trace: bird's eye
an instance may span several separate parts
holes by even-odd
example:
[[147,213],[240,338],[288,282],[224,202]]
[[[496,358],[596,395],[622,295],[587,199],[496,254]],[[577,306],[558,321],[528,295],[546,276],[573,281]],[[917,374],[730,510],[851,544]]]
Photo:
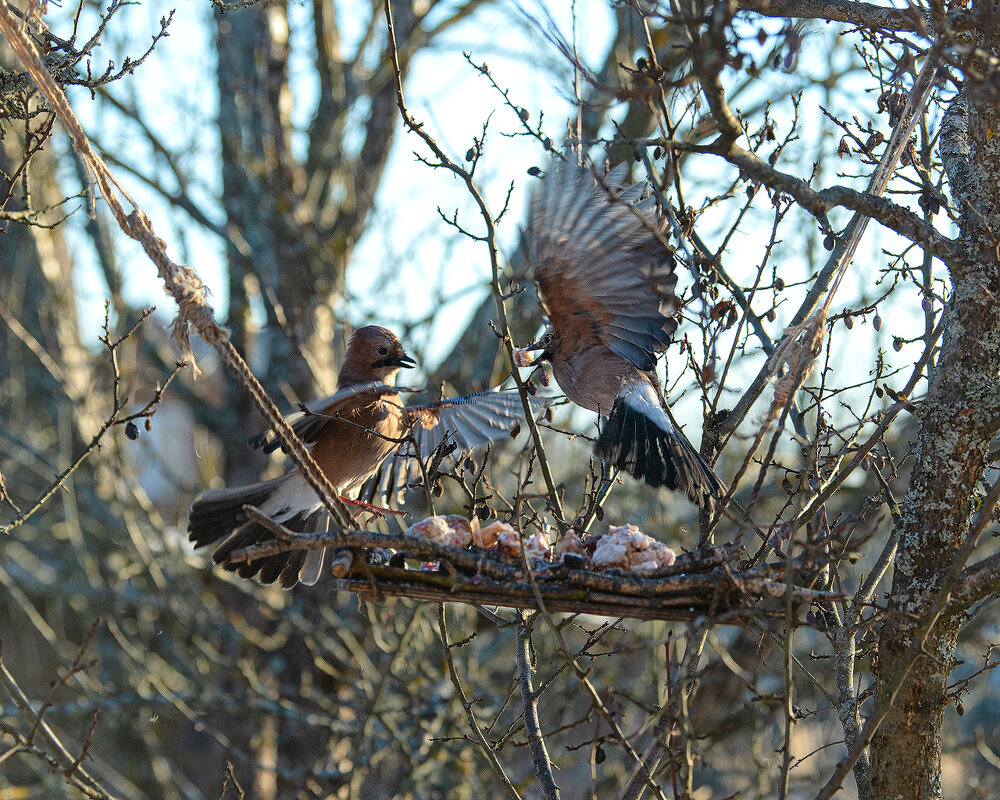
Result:
[[380,356],[385,356],[389,353],[387,347],[383,346],[378,346],[376,349],[376,353]]

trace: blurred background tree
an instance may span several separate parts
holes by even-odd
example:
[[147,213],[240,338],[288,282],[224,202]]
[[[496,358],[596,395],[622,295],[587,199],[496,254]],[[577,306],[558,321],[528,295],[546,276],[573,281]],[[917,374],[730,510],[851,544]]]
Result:
[[[202,379],[177,370],[163,316],[144,313],[160,296],[145,258],[119,231],[30,80],[5,46],[2,58],[0,300],[0,570],[2,662],[0,796],[190,797],[551,797],[536,774],[517,688],[518,658],[530,640],[542,729],[565,796],[831,796],[851,766],[841,793],[863,797],[994,797],[999,788],[993,605],[1000,581],[995,542],[981,544],[954,583],[947,574],[980,511],[990,520],[1000,361],[997,312],[996,22],[988,6],[919,4],[900,10],[858,2],[578,3],[561,8],[444,0],[391,5],[410,110],[486,191],[509,265],[504,279],[529,287],[509,301],[515,344],[526,344],[541,326],[520,240],[534,168],[566,137],[579,138],[595,162],[629,160],[674,216],[686,317],[662,375],[675,411],[727,481],[744,474],[737,496],[785,553],[823,556],[826,585],[849,599],[772,623],[728,627],[556,617],[591,693],[540,618],[504,627],[466,607],[361,603],[326,582],[284,593],[217,572],[184,541],[185,507],[201,489],[282,471],[280,459],[248,458],[244,440],[262,425],[248,398],[204,350]],[[470,391],[497,383],[509,370],[489,324],[495,317],[486,249],[455,228],[479,231],[465,187],[413,157],[431,157],[401,126],[382,5],[286,2],[187,5],[161,20],[158,6],[119,2],[25,9],[33,39],[112,169],[153,216],[158,233],[215,288],[217,313],[267,389],[285,404],[330,390],[348,327],[375,321],[395,329],[422,363],[428,387]],[[843,263],[857,208],[875,217],[821,327],[823,354],[786,411],[763,426],[772,394],[760,374],[787,325],[809,317]],[[604,523],[631,521],[679,548],[694,549],[707,524],[680,498],[625,482],[603,504]],[[882,203],[860,200],[919,74],[933,75],[928,99]],[[588,441],[551,430],[545,438],[569,510],[586,509]],[[496,454],[490,467],[497,516],[528,461],[525,450]],[[591,435],[593,417],[560,409],[554,427]],[[944,586],[952,599],[928,637],[920,623]],[[477,507],[450,484],[438,508]],[[738,534],[724,519],[714,537],[722,543]],[[407,506],[414,520],[424,515],[419,495]]]

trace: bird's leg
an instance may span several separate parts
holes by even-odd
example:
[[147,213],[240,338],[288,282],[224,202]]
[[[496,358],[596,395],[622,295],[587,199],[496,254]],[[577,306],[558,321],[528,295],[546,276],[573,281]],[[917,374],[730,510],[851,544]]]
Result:
[[359,509],[352,514],[354,518],[365,512],[371,513],[378,518],[383,518],[388,514],[399,516],[405,516],[406,512],[401,510],[393,510],[372,505],[361,501],[340,496],[341,500],[350,506]]

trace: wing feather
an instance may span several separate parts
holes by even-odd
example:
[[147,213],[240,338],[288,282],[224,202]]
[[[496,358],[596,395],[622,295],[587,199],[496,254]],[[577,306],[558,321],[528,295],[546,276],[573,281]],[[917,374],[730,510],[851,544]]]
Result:
[[[285,416],[285,420],[303,443],[308,445],[316,442],[330,418],[350,403],[356,403],[361,397],[370,395],[372,400],[381,395],[399,392],[398,388],[378,381],[374,381],[348,386],[337,390],[334,394],[304,404],[305,411],[301,410]],[[254,449],[262,448],[265,453],[271,453],[283,445],[272,429],[268,429],[248,440],[248,446]]]
[[663,228],[655,217],[655,203],[645,195],[645,183],[626,185],[627,164],[619,164],[598,180],[592,169],[569,162],[554,162],[533,197],[528,249],[542,302],[561,342],[572,348],[586,345],[605,345],[644,371],[654,367],[657,355],[667,347],[677,326],[672,316],[678,308],[673,256],[655,234]]
[[[404,409],[412,421],[412,431],[420,458],[427,462],[446,439],[455,443],[455,449],[441,464],[446,468],[453,466],[472,453],[496,441],[507,438],[524,419],[523,405],[518,391],[494,388],[472,394],[421,405],[408,405]],[[393,498],[400,503],[406,486],[420,483],[422,474],[412,443],[400,445],[362,489],[359,496],[371,503]],[[555,398],[535,396],[529,399],[533,413],[540,415]]]

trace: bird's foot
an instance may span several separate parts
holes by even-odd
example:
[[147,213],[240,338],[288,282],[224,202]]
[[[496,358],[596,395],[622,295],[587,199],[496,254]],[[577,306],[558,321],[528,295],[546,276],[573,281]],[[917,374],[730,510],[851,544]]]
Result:
[[370,513],[379,518],[383,518],[387,515],[401,516],[405,516],[405,512],[401,510],[394,510],[373,505],[360,501],[340,496],[340,499],[345,503],[353,507],[358,510],[353,512],[353,517],[357,517],[363,513]]

